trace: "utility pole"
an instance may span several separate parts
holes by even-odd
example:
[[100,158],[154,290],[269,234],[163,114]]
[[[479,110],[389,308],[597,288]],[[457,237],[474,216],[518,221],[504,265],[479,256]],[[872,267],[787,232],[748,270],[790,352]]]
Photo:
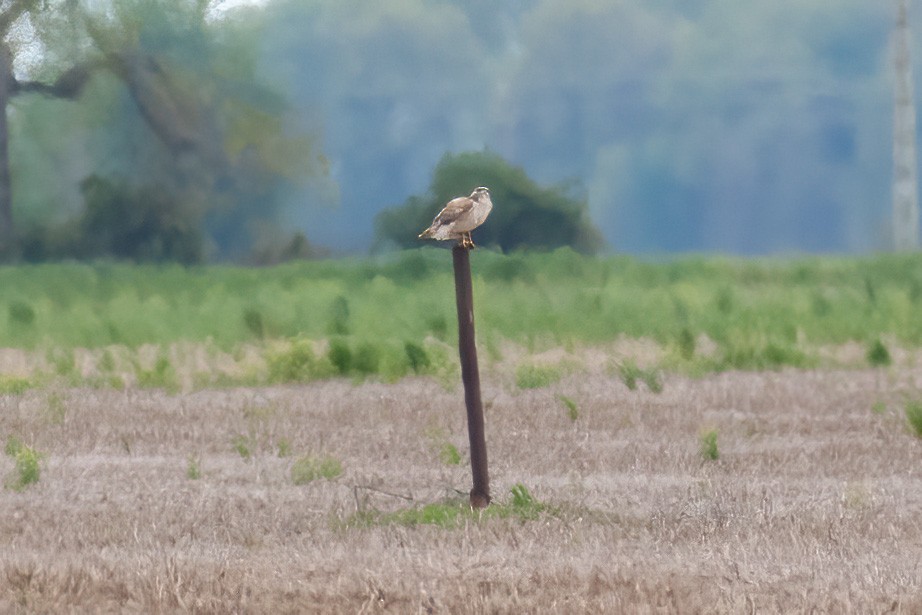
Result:
[[892,189],[893,209],[893,246],[896,251],[913,251],[919,248],[919,212],[917,166],[916,121],[908,13],[908,0],[899,0],[895,33],[894,124],[893,151],[894,172]]

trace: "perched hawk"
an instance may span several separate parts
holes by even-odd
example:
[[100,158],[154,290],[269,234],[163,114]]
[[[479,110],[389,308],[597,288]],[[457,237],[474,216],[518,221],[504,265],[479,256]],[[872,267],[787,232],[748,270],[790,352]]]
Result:
[[477,187],[469,197],[460,197],[452,199],[435,218],[429,228],[420,233],[419,238],[430,238],[438,240],[448,240],[457,239],[462,247],[469,248],[475,247],[470,234],[472,230],[480,226],[485,221],[492,209],[492,204],[488,187]]

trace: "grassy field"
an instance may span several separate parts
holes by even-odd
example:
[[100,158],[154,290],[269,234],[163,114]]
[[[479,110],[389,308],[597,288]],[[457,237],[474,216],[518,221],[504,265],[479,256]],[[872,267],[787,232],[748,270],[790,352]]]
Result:
[[[357,385],[342,379],[285,387],[206,390],[176,397],[159,391],[47,389],[0,397],[0,433],[12,435],[0,464],[7,486],[0,503],[0,612],[296,612],[479,613],[918,612],[922,609],[922,525],[919,518],[922,441],[906,426],[905,409],[922,379],[919,369],[856,371],[730,372],[693,379],[666,375],[659,394],[599,373],[570,375],[547,387],[524,390],[487,378],[484,387],[494,503],[482,517],[465,506],[470,480],[461,394],[426,378]],[[40,475],[31,483],[29,458],[35,458]]]
[[[91,386],[163,386],[173,388],[308,381],[336,376],[393,381],[413,373],[444,377],[455,365],[455,311],[450,256],[445,250],[426,249],[371,259],[302,262],[267,269],[65,264],[0,268],[0,347],[18,349],[20,354],[0,356],[0,373],[19,379],[0,382],[0,391],[44,384],[52,376]],[[824,347],[855,343],[863,346],[865,364],[887,364],[893,348],[915,348],[922,343],[922,257],[916,255],[857,258],[819,257],[755,261],[714,257],[690,257],[664,262],[646,262],[626,257],[588,258],[564,249],[550,254],[503,255],[480,250],[473,255],[478,338],[485,360],[504,361],[503,344],[513,343],[532,353],[610,344],[625,339],[648,339],[660,347],[657,368],[693,375],[733,369],[755,370],[787,366],[808,367],[830,363]]]
[[922,256],[747,260],[691,257],[667,262],[586,258],[570,252],[505,256],[479,250],[471,257],[494,504],[481,514],[466,506],[470,477],[463,399],[459,384],[450,255],[432,248],[374,259],[298,263],[264,270],[63,264],[0,269],[0,592],[0,612],[366,612],[638,612],[922,612],[920,455],[922,443]]

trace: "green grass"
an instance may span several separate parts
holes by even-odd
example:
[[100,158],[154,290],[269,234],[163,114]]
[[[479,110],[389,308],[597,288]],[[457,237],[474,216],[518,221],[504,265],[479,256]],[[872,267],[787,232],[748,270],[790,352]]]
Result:
[[18,438],[11,435],[7,440],[5,447],[5,453],[14,459],[16,469],[6,478],[5,485],[9,490],[22,491],[31,485],[39,481],[40,475],[40,463],[44,455],[33,448],[25,444]]
[[4,375],[0,375],[0,395],[6,394],[19,395],[23,393],[27,390],[38,385],[33,379],[23,378]]
[[448,442],[443,442],[439,450],[439,459],[443,464],[451,466],[456,466],[461,464],[462,459],[461,455],[456,446]]
[[[173,342],[200,342],[231,353],[242,344],[261,344],[267,348],[268,382],[302,382],[339,375],[356,379],[375,378],[390,381],[413,373],[445,377],[456,340],[454,291],[451,257],[445,250],[427,248],[377,257],[297,262],[261,269],[220,266],[195,267],[113,264],[49,264],[0,267],[0,325],[0,337],[6,347],[48,351],[49,369],[60,378],[78,379],[73,348],[139,347],[151,343],[166,349]],[[481,248],[472,255],[478,343],[483,349],[497,349],[507,339],[535,351],[577,344],[604,344],[622,337],[651,339],[675,351],[676,360],[691,372],[811,367],[817,363],[811,349],[827,344],[872,340],[867,359],[873,365],[887,364],[881,339],[905,347],[922,347],[922,254],[886,255],[859,258],[817,257],[760,260],[697,256],[651,262],[624,256],[592,258],[564,249],[549,253],[501,255]],[[140,385],[176,389],[178,368],[165,355],[154,365],[137,369]],[[525,389],[554,383],[562,372],[523,366],[516,380]],[[696,341],[704,334],[717,349],[704,357]],[[0,381],[0,392],[17,393],[25,385]]]
[[571,421],[576,421],[580,415],[578,406],[575,401],[568,397],[564,395],[559,395],[558,397],[567,409],[567,415]]
[[308,455],[301,457],[294,462],[291,469],[291,478],[294,485],[303,485],[322,478],[327,480],[331,480],[342,474],[343,470],[341,462],[335,458],[329,456],[319,457]]
[[467,523],[478,523],[494,519],[515,519],[523,522],[537,520],[544,514],[555,514],[555,509],[535,499],[525,485],[518,483],[511,488],[509,497],[500,502],[494,502],[484,509],[474,510],[466,498],[454,499],[407,508],[391,512],[369,511],[360,511],[346,520],[345,525],[351,527],[369,527],[387,525],[396,525],[410,527],[422,525],[430,525],[446,529],[454,529],[463,526]]
[[562,366],[556,365],[535,365],[526,363],[518,366],[515,373],[516,387],[523,389],[530,389],[546,387],[557,382],[563,377],[565,370]]
[[913,434],[922,439],[922,401],[914,400],[906,403],[905,410],[907,423]]
[[650,391],[654,393],[658,393],[662,392],[662,382],[660,376],[659,370],[654,368],[639,368],[634,361],[629,360],[622,363],[617,366],[617,371],[623,383],[632,391],[637,389],[638,381],[643,382]]
[[200,479],[202,475],[201,466],[201,460],[199,456],[193,455],[189,455],[187,462],[186,477],[190,480],[196,480]]
[[700,434],[699,441],[699,447],[701,456],[706,460],[711,461],[717,461],[720,456],[718,445],[718,429],[709,429],[704,431]]

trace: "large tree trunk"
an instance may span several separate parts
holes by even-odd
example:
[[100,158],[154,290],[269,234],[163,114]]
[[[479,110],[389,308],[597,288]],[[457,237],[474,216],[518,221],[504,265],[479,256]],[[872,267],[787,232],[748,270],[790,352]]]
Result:
[[0,43],[0,256],[7,256],[12,253],[15,242],[15,230],[12,211],[12,197],[9,155],[9,141],[7,115],[7,107],[11,97],[14,80],[12,69],[12,57],[8,46],[4,43]]
[[917,167],[916,118],[910,50],[907,0],[899,0],[895,39],[894,122],[894,155],[893,200],[893,237],[895,251],[917,250],[919,243],[919,213]]

